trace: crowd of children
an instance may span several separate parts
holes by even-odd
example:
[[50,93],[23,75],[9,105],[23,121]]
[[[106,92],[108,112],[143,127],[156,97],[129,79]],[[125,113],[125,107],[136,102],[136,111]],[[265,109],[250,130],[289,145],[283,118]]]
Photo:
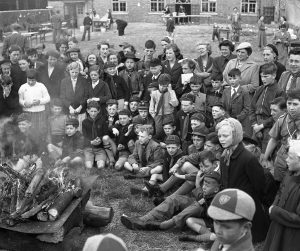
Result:
[[152,197],[156,207],[144,216],[137,217],[121,216],[121,222],[129,229],[161,230],[187,226],[197,234],[180,236],[181,241],[196,241],[213,244],[212,250],[253,250],[252,241],[259,242],[267,238],[264,250],[297,250],[296,240],[299,234],[300,218],[298,179],[300,170],[299,161],[300,145],[299,141],[300,89],[292,88],[285,92],[277,83],[277,65],[271,61],[260,66],[259,76],[262,84],[253,94],[245,84],[244,71],[240,65],[228,70],[225,83],[222,74],[228,61],[235,58],[230,40],[221,42],[220,48],[226,56],[212,58],[205,45],[199,44],[205,53],[197,59],[183,59],[179,49],[169,38],[162,38],[163,53],[155,58],[156,44],[151,40],[146,41],[144,58],[136,58],[134,46],[124,42],[119,52],[112,51],[108,42],[98,43],[98,53],[88,55],[85,62],[80,52],[78,41],[72,37],[69,42],[61,41],[57,44],[57,50],[48,50],[44,55],[43,47],[31,48],[21,57],[22,50],[15,44],[8,49],[9,57],[0,62],[1,74],[0,117],[7,118],[2,128],[1,143],[1,158],[11,162],[15,170],[20,171],[32,164],[43,166],[42,155],[48,155],[54,165],[63,164],[73,167],[102,169],[109,168],[124,172],[124,179],[144,178],[144,187],[130,186],[131,195],[141,194]]

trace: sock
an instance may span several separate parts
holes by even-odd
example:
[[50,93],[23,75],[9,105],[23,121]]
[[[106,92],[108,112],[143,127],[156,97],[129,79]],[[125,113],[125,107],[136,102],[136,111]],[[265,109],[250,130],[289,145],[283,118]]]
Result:
[[169,220],[161,222],[160,227],[160,229],[165,230],[169,229],[173,227],[175,227],[175,225],[176,225],[174,220],[172,219]]
[[191,183],[186,181],[186,182],[183,183],[182,186],[177,189],[174,193],[174,194],[181,195],[185,195],[191,192],[195,186],[195,184]]
[[170,177],[170,178],[162,184],[160,186],[160,190],[164,193],[168,191],[170,189],[176,184],[178,184],[176,183],[182,180],[178,178],[177,177],[173,175],[171,176]]

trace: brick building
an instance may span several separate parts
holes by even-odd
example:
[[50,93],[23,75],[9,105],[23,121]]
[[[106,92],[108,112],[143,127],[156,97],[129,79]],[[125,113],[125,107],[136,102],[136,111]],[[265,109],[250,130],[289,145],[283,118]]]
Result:
[[199,15],[199,17],[193,17],[191,21],[203,23],[206,22],[226,22],[227,18],[232,12],[233,7],[237,6],[242,14],[244,24],[245,23],[256,23],[259,15],[264,15],[267,23],[278,20],[278,15],[284,13],[284,4],[285,0],[57,0],[55,1],[49,0],[49,5],[53,5],[55,7],[57,4],[63,7],[66,17],[74,17],[79,25],[81,24],[84,17],[84,13],[94,8],[100,17],[104,16],[107,10],[108,9],[112,9],[114,19],[118,18],[126,20],[130,22],[157,22],[161,21],[162,11],[167,4],[170,8],[171,12],[177,12],[180,5],[184,6],[187,14],[195,15]]

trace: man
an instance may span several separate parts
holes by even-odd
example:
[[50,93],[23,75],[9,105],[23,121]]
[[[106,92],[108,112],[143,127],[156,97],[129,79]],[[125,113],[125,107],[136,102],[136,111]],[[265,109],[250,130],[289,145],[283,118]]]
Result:
[[21,48],[17,45],[13,45],[9,47],[8,52],[10,63],[10,75],[15,86],[16,86],[19,88],[24,82],[23,75],[20,67],[18,63],[19,59],[21,55]]
[[288,62],[289,64],[289,70],[282,73],[282,74],[279,80],[278,85],[286,92],[291,89],[299,89],[300,87],[300,48],[296,48],[291,50],[290,49]]
[[235,37],[234,41],[237,42],[239,42],[241,26],[241,15],[238,11],[238,8],[236,7],[233,8],[233,12],[230,16],[231,23],[233,32],[235,33]]
[[2,56],[5,57],[9,56],[8,55],[8,50],[11,45],[16,45],[20,47],[21,48],[21,52],[24,53],[29,46],[29,45],[28,41],[26,37],[20,34],[20,31],[22,27],[19,24],[15,23],[11,25],[12,34],[6,37],[3,42]]
[[60,13],[59,9],[58,11],[57,9],[55,16],[54,14],[51,18],[51,22],[53,26],[53,41],[54,45],[58,40],[59,42],[61,34],[62,23],[64,19]]
[[109,48],[110,46],[108,42],[102,41],[104,42],[100,42],[97,46],[97,47],[99,50],[99,66],[101,71],[105,70],[104,69],[104,65],[107,61],[107,57],[109,53]]
[[83,35],[82,37],[82,41],[86,40],[85,39],[86,33],[88,33],[88,41],[90,41],[90,28],[92,24],[92,19],[90,17],[88,12],[86,12],[86,16],[83,21],[84,29]]

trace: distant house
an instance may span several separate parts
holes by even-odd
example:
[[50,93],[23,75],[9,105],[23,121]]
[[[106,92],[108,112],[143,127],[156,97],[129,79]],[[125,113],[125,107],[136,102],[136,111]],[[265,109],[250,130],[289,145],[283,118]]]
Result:
[[0,9],[1,11],[20,10],[40,9],[45,9],[47,5],[48,0],[1,0],[0,3]]
[[200,15],[197,17],[193,17],[191,21],[203,23],[204,22],[226,22],[228,16],[232,13],[233,7],[238,7],[242,15],[243,21],[245,23],[256,23],[260,15],[264,15],[267,23],[278,20],[278,17],[284,13],[285,0],[57,0],[55,1],[49,0],[49,5],[62,4],[66,18],[72,18],[76,20],[79,25],[81,25],[85,12],[94,9],[100,17],[104,16],[108,9],[112,9],[112,12],[114,19],[118,18],[126,20],[130,22],[157,22],[161,21],[162,11],[167,4],[172,12],[178,12],[180,5],[183,5],[188,15]]

